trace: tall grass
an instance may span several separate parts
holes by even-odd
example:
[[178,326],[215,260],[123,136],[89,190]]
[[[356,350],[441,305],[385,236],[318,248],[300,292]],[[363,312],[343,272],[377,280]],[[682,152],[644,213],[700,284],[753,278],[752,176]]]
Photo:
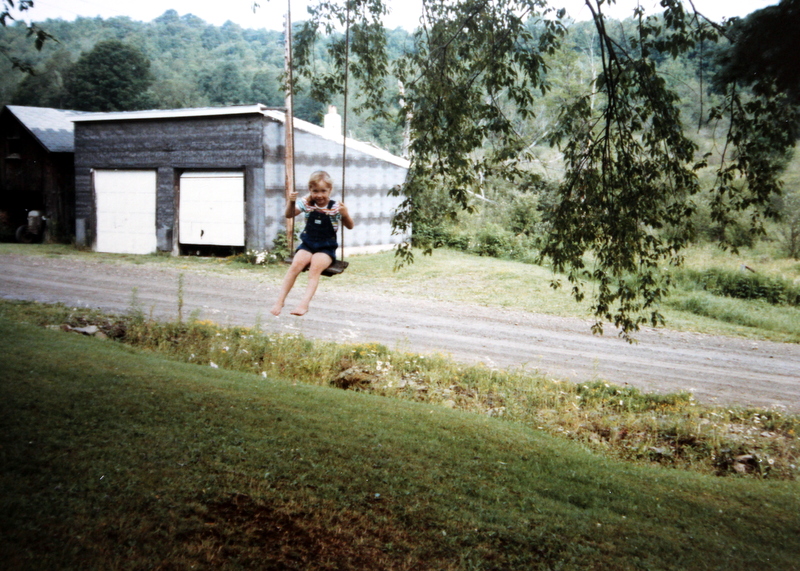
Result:
[[676,272],[676,280],[678,287],[706,291],[715,295],[748,300],[758,300],[775,305],[787,305],[796,306],[800,305],[800,287],[789,280],[780,276],[775,277],[751,271],[746,268],[735,270],[716,268],[710,268],[702,270],[692,269],[686,269]]
[[750,329],[754,332],[771,332],[770,338],[777,341],[800,343],[800,308],[770,304],[762,301],[749,301],[715,295],[705,291],[679,291],[672,294],[666,304],[670,309],[710,318],[716,321]]
[[797,448],[798,417],[773,410],[710,407],[698,404],[689,393],[650,394],[600,381],[577,384],[553,380],[522,370],[498,370],[480,365],[462,365],[443,355],[423,355],[391,350],[381,344],[346,344],[311,340],[298,335],[266,334],[256,329],[240,327],[221,327],[209,321],[160,322],[144,319],[133,309],[130,316],[107,316],[78,309],[19,302],[1,302],[0,314],[49,326],[97,324],[105,334],[127,344],[193,364],[256,374],[264,378],[279,378],[298,383],[335,387],[466,411],[489,417],[498,417],[580,442],[611,457],[642,463],[655,463],[712,475],[748,474],[755,477],[795,480],[800,474],[800,452]]

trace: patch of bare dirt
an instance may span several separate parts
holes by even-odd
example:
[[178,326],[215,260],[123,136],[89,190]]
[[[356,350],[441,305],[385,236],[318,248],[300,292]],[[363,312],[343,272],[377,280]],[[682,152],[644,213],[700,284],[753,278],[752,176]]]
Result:
[[266,505],[244,494],[233,494],[227,498],[207,504],[202,515],[202,527],[183,534],[179,541],[196,561],[205,566],[290,570],[294,569],[379,570],[407,570],[445,567],[429,567],[412,554],[415,542],[406,531],[391,524],[392,516],[378,504],[366,505],[361,510],[336,510],[319,502],[316,508]]

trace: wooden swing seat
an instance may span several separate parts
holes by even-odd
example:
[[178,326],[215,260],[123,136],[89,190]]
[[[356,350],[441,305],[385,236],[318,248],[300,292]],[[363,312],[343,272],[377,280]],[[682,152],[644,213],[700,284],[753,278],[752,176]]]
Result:
[[[321,272],[321,275],[324,276],[329,277],[341,274],[349,266],[349,262],[341,260],[334,260],[330,266]],[[291,256],[284,259],[284,263],[291,264],[293,261],[293,257]],[[310,263],[301,271],[309,271]]]

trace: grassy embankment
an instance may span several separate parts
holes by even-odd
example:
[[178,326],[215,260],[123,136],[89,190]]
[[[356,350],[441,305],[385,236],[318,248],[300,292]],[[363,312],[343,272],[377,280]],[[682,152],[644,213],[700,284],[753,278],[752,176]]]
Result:
[[0,426],[4,435],[0,455],[0,556],[9,569],[103,568],[440,569],[800,569],[800,496],[796,483],[747,478],[719,478],[683,471],[624,463],[589,452],[580,445],[525,425],[418,402],[290,382],[292,374],[248,374],[168,360],[157,354],[112,342],[0,320]]
[[715,407],[698,404],[688,392],[664,395],[644,393],[630,386],[621,387],[603,379],[578,383],[563,382],[521,369],[499,370],[483,365],[463,365],[442,354],[420,355],[387,348],[378,344],[351,344],[307,339],[297,334],[266,334],[255,328],[222,327],[206,320],[160,322],[147,319],[141,309],[133,307],[127,315],[110,316],[86,309],[21,302],[0,302],[0,317],[56,328],[98,326],[103,335],[180,361],[320,386],[333,386],[405,400],[427,403],[505,419],[583,443],[589,448],[615,458],[642,463],[652,462],[708,474],[746,473],[759,477],[794,480],[800,473],[800,452],[797,448],[800,417],[779,411],[740,407]]
[[[612,457],[637,462],[654,462],[711,474],[738,471],[780,479],[794,479],[798,476],[797,416],[746,408],[719,408],[699,406],[688,394],[661,395],[643,394],[633,388],[615,386],[612,379],[576,384],[559,382],[520,371],[500,371],[478,366],[462,366],[443,356],[422,357],[376,345],[353,345],[316,342],[294,336],[254,335],[243,328],[223,329],[211,323],[148,323],[139,312],[140,326],[130,328],[131,316],[110,319],[63,307],[4,304],[1,311],[10,317],[41,324],[81,326],[94,321],[106,322],[105,331],[129,343],[163,352],[186,362],[214,364],[231,369],[326,386],[342,374],[340,384],[386,396],[431,403],[504,418],[571,439]],[[422,257],[413,267],[394,274],[390,255],[353,258],[354,267],[345,280],[327,280],[324,287],[358,289],[453,299],[568,315],[586,315],[562,292],[548,291],[547,270],[521,264],[444,252],[434,258]],[[103,263],[170,265],[186,271],[234,272],[251,279],[280,280],[283,268],[255,268],[220,260],[187,258],[98,255],[53,246],[27,247],[5,246],[7,250],[54,256],[88,256]],[[709,318],[687,317],[688,326],[714,332],[723,330],[760,338],[769,337],[769,330],[726,325]],[[761,303],[710,296],[723,303],[738,303],[750,308],[749,315],[757,315]],[[740,261],[727,258],[716,264],[724,268]],[[697,251],[695,257],[715,255],[715,251]],[[519,288],[527,288],[531,295],[515,295]],[[296,359],[303,354],[314,355],[311,359]]]

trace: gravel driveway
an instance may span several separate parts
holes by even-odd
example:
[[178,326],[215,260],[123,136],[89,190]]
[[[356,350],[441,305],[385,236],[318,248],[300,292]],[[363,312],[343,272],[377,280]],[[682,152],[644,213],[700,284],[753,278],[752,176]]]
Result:
[[0,293],[2,297],[92,307],[119,313],[130,309],[133,289],[143,311],[159,318],[176,317],[178,275],[184,274],[184,316],[192,314],[225,325],[259,325],[267,332],[298,332],[308,337],[346,342],[378,342],[393,348],[417,352],[443,352],[462,362],[479,362],[498,367],[524,367],[558,378],[580,381],[600,379],[658,392],[691,390],[699,401],[721,404],[737,404],[800,411],[800,345],[648,329],[637,334],[638,344],[631,345],[612,334],[592,336],[587,321],[472,305],[377,293],[366,288],[326,290],[323,282],[308,314],[301,318],[288,315],[302,288],[295,288],[281,317],[276,318],[268,313],[279,286],[277,279],[253,272],[222,274],[206,270],[10,254],[0,256]]

